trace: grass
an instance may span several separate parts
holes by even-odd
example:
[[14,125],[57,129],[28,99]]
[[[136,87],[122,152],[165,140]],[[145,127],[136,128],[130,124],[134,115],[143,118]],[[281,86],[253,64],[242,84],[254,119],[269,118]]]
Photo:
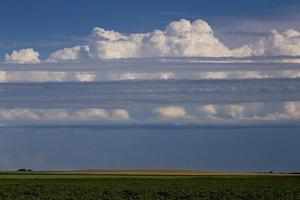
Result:
[[201,199],[205,200],[209,199],[218,200],[261,200],[300,200],[300,177],[296,176],[244,176],[240,175],[214,176],[191,176],[171,175],[167,176],[163,175],[123,175],[81,174],[43,173],[29,173],[10,173],[0,174],[0,200],[13,200],[58,199],[155,199]]

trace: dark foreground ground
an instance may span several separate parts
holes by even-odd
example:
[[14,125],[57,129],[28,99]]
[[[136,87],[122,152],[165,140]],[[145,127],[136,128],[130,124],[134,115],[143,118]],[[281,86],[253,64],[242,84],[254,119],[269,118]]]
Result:
[[155,175],[112,175],[52,174],[39,175],[25,174],[12,174],[6,175],[0,174],[0,200],[22,200],[45,199],[49,200],[62,199],[82,199],[86,200],[93,199],[179,199],[228,200],[300,200],[300,177],[294,176],[239,176],[241,175],[229,176],[222,175],[216,176],[167,176],[163,175],[159,176]]

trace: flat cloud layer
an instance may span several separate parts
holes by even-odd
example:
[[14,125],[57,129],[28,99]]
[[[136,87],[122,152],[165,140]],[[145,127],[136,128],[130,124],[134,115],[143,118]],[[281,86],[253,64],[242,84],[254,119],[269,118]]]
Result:
[[227,71],[204,71],[190,70],[189,72],[173,71],[150,72],[130,71],[111,71],[107,70],[103,71],[89,71],[85,72],[81,71],[40,71],[36,70],[32,71],[10,71],[0,70],[0,83],[5,83],[28,82],[32,83],[51,82],[91,82],[114,81],[139,80],[233,80],[237,79],[241,80],[248,79],[271,79],[286,78],[293,79],[300,78],[300,70],[259,70],[255,71],[251,70],[247,71],[243,70]]
[[198,110],[199,114],[202,118],[211,119],[218,121],[229,121],[233,122],[246,121],[255,121],[259,122],[266,121],[283,121],[294,120],[298,121],[300,118],[300,102],[282,102],[280,103],[274,103],[276,104],[268,103],[247,103],[243,104],[215,105],[208,105],[200,106]]
[[91,108],[87,109],[71,110],[61,109],[0,109],[0,122],[32,122],[36,121],[41,122],[66,122],[71,121],[69,122],[76,121],[125,121],[130,119],[128,111],[123,109],[116,109],[109,111],[105,109],[97,108]]
[[256,124],[268,124],[292,122],[298,124],[300,117],[300,102],[274,102],[272,103],[260,102],[254,103],[226,104],[209,104],[191,107],[175,105],[154,107],[151,113],[153,114],[146,116],[144,112],[150,112],[147,110],[132,111],[135,116],[143,116],[145,117],[131,118],[128,109],[105,109],[99,108],[73,109],[32,109],[28,108],[6,109],[0,109],[0,124],[11,123],[16,124],[23,123],[37,123],[42,124],[46,123],[66,124],[74,122],[83,123],[95,122],[104,124],[114,122],[114,123],[141,124],[158,124],[167,122],[170,124],[176,124],[179,122],[187,124],[212,125],[223,124],[243,125]]
[[286,102],[266,103],[259,102],[255,103],[231,104],[220,104],[215,105],[211,104],[198,106],[198,109],[193,108],[189,113],[184,106],[174,106],[158,107],[153,110],[153,113],[157,114],[161,118],[166,119],[170,121],[184,121],[185,123],[208,124],[245,124],[268,123],[284,122],[293,121],[299,121],[300,117],[300,102]]

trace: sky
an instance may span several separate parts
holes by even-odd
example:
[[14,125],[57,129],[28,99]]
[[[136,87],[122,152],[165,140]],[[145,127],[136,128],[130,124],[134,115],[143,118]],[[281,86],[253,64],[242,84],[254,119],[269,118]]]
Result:
[[300,30],[299,1],[256,0],[250,1],[206,1],[202,0],[172,1],[133,1],[59,0],[30,1],[2,0],[0,7],[0,170],[14,170],[20,168],[29,168],[37,170],[112,169],[184,169],[246,171],[275,171],[294,172],[300,170],[300,162],[296,158],[299,147],[300,101]]
[[93,27],[102,27],[108,30],[113,30],[124,33],[149,32],[155,29],[162,29],[172,21],[181,19],[182,18],[190,20],[202,19],[207,21],[213,28],[217,36],[227,45],[231,47],[237,47],[242,44],[254,41],[254,39],[265,34],[272,29],[277,29],[281,31],[291,28],[297,29],[299,26],[299,15],[300,3],[296,0],[278,1],[280,0],[258,0],[248,1],[228,0],[224,1],[214,0],[188,0],[184,2],[180,0],[152,1],[145,0],[141,1],[135,0],[124,1],[118,0],[107,1],[89,0],[79,0],[75,2],[70,0],[45,0],[41,1],[35,0],[26,1],[8,0],[3,0],[0,4],[0,24],[1,30],[0,37],[1,57],[13,50],[23,48],[33,48],[40,52],[42,57],[45,58],[52,52],[59,49],[85,43],[85,37],[90,34]]

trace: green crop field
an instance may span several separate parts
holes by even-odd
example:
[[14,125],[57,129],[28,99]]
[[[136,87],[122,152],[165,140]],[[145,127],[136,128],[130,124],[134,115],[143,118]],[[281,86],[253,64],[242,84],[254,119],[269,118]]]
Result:
[[83,200],[96,199],[176,199],[231,200],[300,200],[300,177],[288,176],[154,176],[98,175],[46,174],[2,174],[0,177],[0,200],[22,200],[45,199],[49,200],[64,199],[81,199]]

